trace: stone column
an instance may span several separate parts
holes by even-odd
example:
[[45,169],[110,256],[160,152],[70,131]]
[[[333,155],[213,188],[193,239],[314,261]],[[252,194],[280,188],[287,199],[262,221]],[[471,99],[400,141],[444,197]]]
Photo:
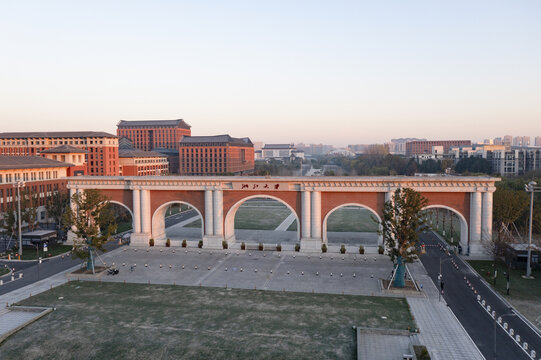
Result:
[[214,190],[213,202],[214,226],[214,235],[223,237],[223,190]]
[[321,230],[322,232],[321,225],[321,192],[317,191],[313,191],[311,194],[311,237],[317,239],[321,240]]
[[484,192],[482,195],[482,220],[481,235],[481,239],[483,242],[492,240],[492,227],[493,205],[493,192]]
[[143,189],[140,191],[141,195],[141,218],[142,228],[141,232],[150,236],[151,232],[151,214],[150,195],[150,191]]
[[301,212],[301,238],[305,239],[311,238],[311,222],[310,216],[311,212],[310,195],[311,197],[310,191],[301,191],[301,199],[302,205]]
[[481,242],[481,218],[482,210],[481,206],[482,194],[478,192],[471,193],[470,206],[470,241],[469,243],[470,253],[474,254],[478,254],[483,252]]
[[205,190],[205,222],[204,231],[205,235],[213,235],[214,233],[213,217],[214,215],[213,204],[213,191],[211,190]]
[[140,201],[141,199],[140,190],[136,189],[132,189],[133,213],[133,232],[136,233],[141,233],[141,205]]
[[[77,237],[74,232],[76,228],[74,224],[70,229],[67,234],[66,245],[73,245],[74,241]],[[73,188],[69,188],[70,203],[70,207],[72,211],[76,211],[76,204],[72,199],[73,195],[77,192],[77,189]]]

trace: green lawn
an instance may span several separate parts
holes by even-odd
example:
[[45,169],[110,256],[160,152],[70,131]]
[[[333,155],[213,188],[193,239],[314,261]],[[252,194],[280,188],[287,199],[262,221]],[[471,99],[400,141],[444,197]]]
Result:
[[327,226],[327,231],[334,232],[378,232],[378,227],[377,220],[373,219],[374,215],[368,210],[357,207],[344,207],[336,210],[328,217]]
[[[34,260],[40,257],[45,258],[50,257],[68,252],[72,249],[72,245],[63,245],[59,244],[55,245],[49,245],[47,252],[43,252],[43,248],[44,247],[40,246],[39,251],[39,255],[36,254],[36,247],[32,246],[23,246],[23,251],[22,260]],[[17,254],[14,249],[12,257],[16,258]]]
[[117,224],[117,229],[116,234],[122,233],[124,232],[132,229],[132,223],[130,222],[121,222]]
[[23,301],[20,305],[57,307],[55,311],[18,332],[0,345],[0,353],[7,359],[121,359],[356,359],[356,338],[352,325],[369,327],[405,329],[415,326],[406,301],[402,298],[395,298],[282,292],[137,284],[86,282],[72,282]]
[[[504,262],[500,261],[496,263],[496,267],[498,274],[494,288],[507,299],[524,315],[537,326],[539,327],[538,318],[541,314],[541,304],[539,300],[541,297],[541,270],[532,270],[532,274],[536,279],[525,279],[521,276],[524,275],[526,270],[510,270],[510,295],[506,295],[506,279],[503,272],[509,271]],[[494,269],[492,261],[470,260],[470,265],[491,284],[493,284]]]
[[5,267],[0,267],[0,276],[4,275],[8,273],[9,273],[10,269]]
[[247,229],[270,230],[274,230],[288,217],[291,212],[286,206],[278,203],[268,202],[273,205],[266,206],[258,205],[252,206],[253,202],[241,205],[237,211],[235,218],[235,229]]

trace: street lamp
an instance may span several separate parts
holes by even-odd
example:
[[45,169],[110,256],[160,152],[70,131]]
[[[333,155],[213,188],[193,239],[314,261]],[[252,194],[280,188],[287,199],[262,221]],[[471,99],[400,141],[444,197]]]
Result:
[[25,182],[20,180],[17,180],[12,186],[17,188],[18,208],[18,229],[19,249],[19,256],[22,256],[22,232],[21,227],[22,229],[21,220],[21,206],[20,193],[20,189],[25,186]]
[[[493,355],[493,359],[496,360],[497,358],[497,345],[496,338],[497,320],[497,316],[495,312],[494,315],[494,347],[493,351],[494,351]],[[516,316],[516,313],[512,312],[511,312],[500,315],[499,317],[503,319],[504,317],[509,316]]]
[[541,192],[541,187],[536,187],[537,183],[535,181],[531,181],[527,184],[525,184],[525,191],[531,193],[530,202],[530,209],[529,232],[529,236],[527,262],[527,267],[526,278],[531,278],[531,250],[532,234],[533,214],[533,210],[534,192]]

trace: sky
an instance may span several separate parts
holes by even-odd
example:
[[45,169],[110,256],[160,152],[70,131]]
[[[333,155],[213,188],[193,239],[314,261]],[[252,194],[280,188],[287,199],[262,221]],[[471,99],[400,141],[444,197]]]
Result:
[[183,1],[91,0],[84,1],[0,0],[0,131],[53,131],[94,130],[115,133],[118,120],[165,119],[183,119],[192,126],[192,135],[228,134],[269,143],[305,142],[339,145],[385,142],[398,137],[477,140],[506,135],[541,136],[541,1],[470,1],[316,1],[258,1]]

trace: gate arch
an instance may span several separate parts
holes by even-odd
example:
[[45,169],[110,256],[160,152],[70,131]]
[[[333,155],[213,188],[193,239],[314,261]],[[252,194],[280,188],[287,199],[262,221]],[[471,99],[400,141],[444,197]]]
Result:
[[182,204],[187,205],[194,209],[198,214],[200,218],[202,223],[201,230],[201,239],[203,239],[203,231],[204,225],[203,220],[203,216],[200,210],[196,207],[190,203],[180,200],[172,200],[158,206],[154,212],[152,216],[152,227],[151,229],[152,233],[152,237],[156,240],[165,240],[166,233],[165,230],[165,214],[170,205],[177,204]]
[[298,215],[296,211],[286,202],[282,199],[278,197],[270,195],[264,194],[259,195],[253,195],[245,197],[238,201],[232,206],[230,207],[224,220],[224,237],[226,241],[229,241],[235,239],[235,233],[234,222],[236,213],[242,204],[248,200],[256,198],[271,199],[275,200],[286,206],[295,216],[297,223],[297,229],[296,242],[300,241],[300,220]]
[[[377,218],[378,224],[378,230],[381,230],[381,217],[376,211],[369,207],[365,205],[358,203],[345,203],[339,205],[335,207],[326,214],[323,221],[322,230],[322,239],[323,243],[328,244],[327,228],[327,224],[329,216],[334,212],[339,209],[343,207],[350,206],[355,206],[369,211]],[[378,245],[383,245],[383,238],[381,234],[378,234]]]
[[433,204],[423,208],[422,210],[427,210],[436,208],[440,208],[449,210],[459,218],[461,227],[460,234],[460,244],[464,250],[465,249],[466,249],[469,243],[468,230],[468,223],[463,215],[457,210],[451,207],[444,205]]

